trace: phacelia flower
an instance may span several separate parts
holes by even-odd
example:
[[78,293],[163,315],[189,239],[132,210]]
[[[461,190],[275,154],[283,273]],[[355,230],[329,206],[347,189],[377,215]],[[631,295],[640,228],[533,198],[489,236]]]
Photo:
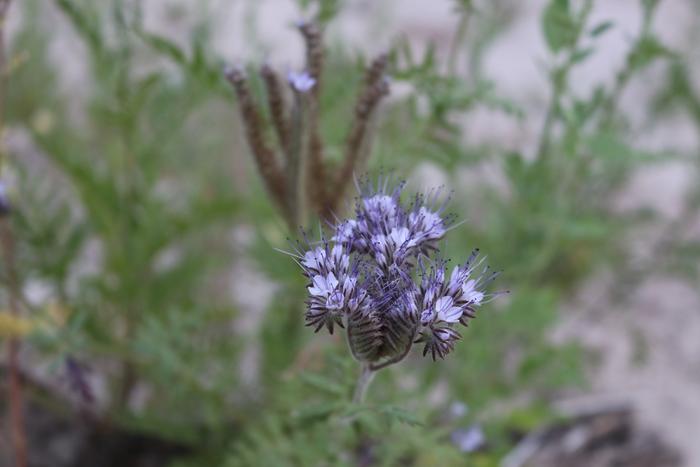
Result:
[[312,89],[315,84],[316,84],[316,80],[306,71],[300,72],[296,72],[290,71],[287,76],[288,81],[294,90],[301,93],[305,93]]
[[329,239],[322,237],[318,243],[300,244],[295,256],[309,282],[306,318],[306,323],[317,331],[324,327],[332,334],[336,325],[345,329],[353,357],[377,369],[402,360],[415,343],[423,344],[423,355],[444,358],[461,336],[455,328],[459,325],[467,326],[479,307],[497,294],[486,292],[486,286],[498,275],[489,270],[476,248],[467,260],[448,271],[446,260],[439,258],[438,242],[443,239],[452,224],[452,218],[444,214],[445,204],[437,204],[438,191],[428,196],[417,195],[408,203],[402,201],[403,183],[390,187],[386,179],[375,186],[365,185],[360,188],[360,195],[356,201],[353,218],[340,220],[333,226],[333,232]]

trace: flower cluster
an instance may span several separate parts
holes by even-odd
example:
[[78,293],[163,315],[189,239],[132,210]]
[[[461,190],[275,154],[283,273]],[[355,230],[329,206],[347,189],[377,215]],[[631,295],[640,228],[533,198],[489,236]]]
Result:
[[455,328],[459,324],[466,326],[475,315],[477,308],[494,295],[485,293],[485,286],[496,277],[483,262],[478,250],[474,250],[466,262],[456,266],[449,273],[446,260],[431,258],[439,255],[438,243],[446,234],[452,222],[451,216],[444,216],[445,205],[437,203],[438,191],[427,196],[417,195],[408,204],[402,201],[403,183],[391,188],[385,179],[376,186],[364,185],[356,202],[354,217],[336,223],[330,239],[322,238],[318,244],[299,249],[295,256],[309,281],[306,321],[318,331],[325,326],[332,334],[335,324],[345,329],[351,351],[356,359],[369,363],[376,369],[399,361],[406,356],[414,343],[423,343],[423,355],[444,358],[453,348],[454,342],[461,337]]

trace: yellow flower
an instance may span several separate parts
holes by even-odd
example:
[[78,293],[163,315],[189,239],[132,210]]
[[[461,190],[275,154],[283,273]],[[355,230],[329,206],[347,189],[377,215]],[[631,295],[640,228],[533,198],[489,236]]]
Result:
[[36,329],[38,323],[36,321],[14,315],[6,311],[0,311],[0,337],[12,338],[23,337]]
[[45,313],[41,313],[41,316],[36,318],[29,318],[18,316],[4,310],[0,310],[0,338],[13,338],[23,337],[37,330],[43,330],[45,331],[64,327],[70,313],[69,309],[60,304],[55,302],[50,302],[46,308]]

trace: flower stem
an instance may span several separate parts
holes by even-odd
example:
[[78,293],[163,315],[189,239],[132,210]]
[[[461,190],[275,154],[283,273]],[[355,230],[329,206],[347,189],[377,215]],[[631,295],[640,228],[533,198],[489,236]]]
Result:
[[288,187],[288,201],[290,214],[295,228],[305,224],[306,209],[305,211],[306,194],[305,190],[306,184],[306,175],[307,167],[305,143],[305,135],[304,128],[306,124],[305,105],[304,101],[305,97],[301,92],[295,91],[293,104],[291,114],[291,130],[289,160],[287,177]]
[[376,372],[372,369],[370,363],[363,363],[361,372],[358,378],[353,398],[353,403],[357,404],[361,404],[364,400],[366,392],[370,384],[373,379]]

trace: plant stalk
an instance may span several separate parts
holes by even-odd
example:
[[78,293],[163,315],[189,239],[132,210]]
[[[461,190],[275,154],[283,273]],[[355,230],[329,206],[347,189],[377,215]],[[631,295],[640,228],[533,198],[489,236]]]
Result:
[[304,127],[306,123],[306,116],[304,110],[304,96],[301,92],[295,91],[291,117],[291,129],[290,152],[287,181],[289,190],[288,195],[289,211],[293,223],[292,227],[297,227],[305,224],[306,214],[306,181],[307,174],[306,145]]
[[360,404],[364,402],[365,397],[367,390],[373,379],[376,373],[372,368],[370,363],[363,363],[361,368],[361,372],[358,378],[355,390],[353,397],[353,403]]
[[[27,447],[22,397],[22,383],[19,366],[20,340],[15,337],[9,337],[7,344],[7,353],[9,372],[9,388],[8,392],[10,417],[11,437],[17,467],[27,467]],[[20,295],[15,260],[15,242],[9,218],[10,209],[9,205],[4,205],[4,199],[0,214],[0,241],[6,276],[9,301],[9,311],[14,317],[19,314]],[[5,45],[5,28],[7,14],[11,0],[0,0],[0,172],[4,167],[6,160],[5,148],[3,138],[5,129],[4,122],[6,82],[8,74]]]
[[[7,344],[7,352],[9,375],[9,388],[8,393],[10,417],[11,436],[15,457],[16,467],[27,467],[27,447],[23,407],[23,394],[19,365],[20,340],[16,337],[9,337]],[[17,316],[19,312],[19,303],[18,282],[15,267],[15,245],[8,218],[6,217],[0,220],[0,238],[2,245],[2,255],[4,260],[9,300],[9,308],[12,316]]]

